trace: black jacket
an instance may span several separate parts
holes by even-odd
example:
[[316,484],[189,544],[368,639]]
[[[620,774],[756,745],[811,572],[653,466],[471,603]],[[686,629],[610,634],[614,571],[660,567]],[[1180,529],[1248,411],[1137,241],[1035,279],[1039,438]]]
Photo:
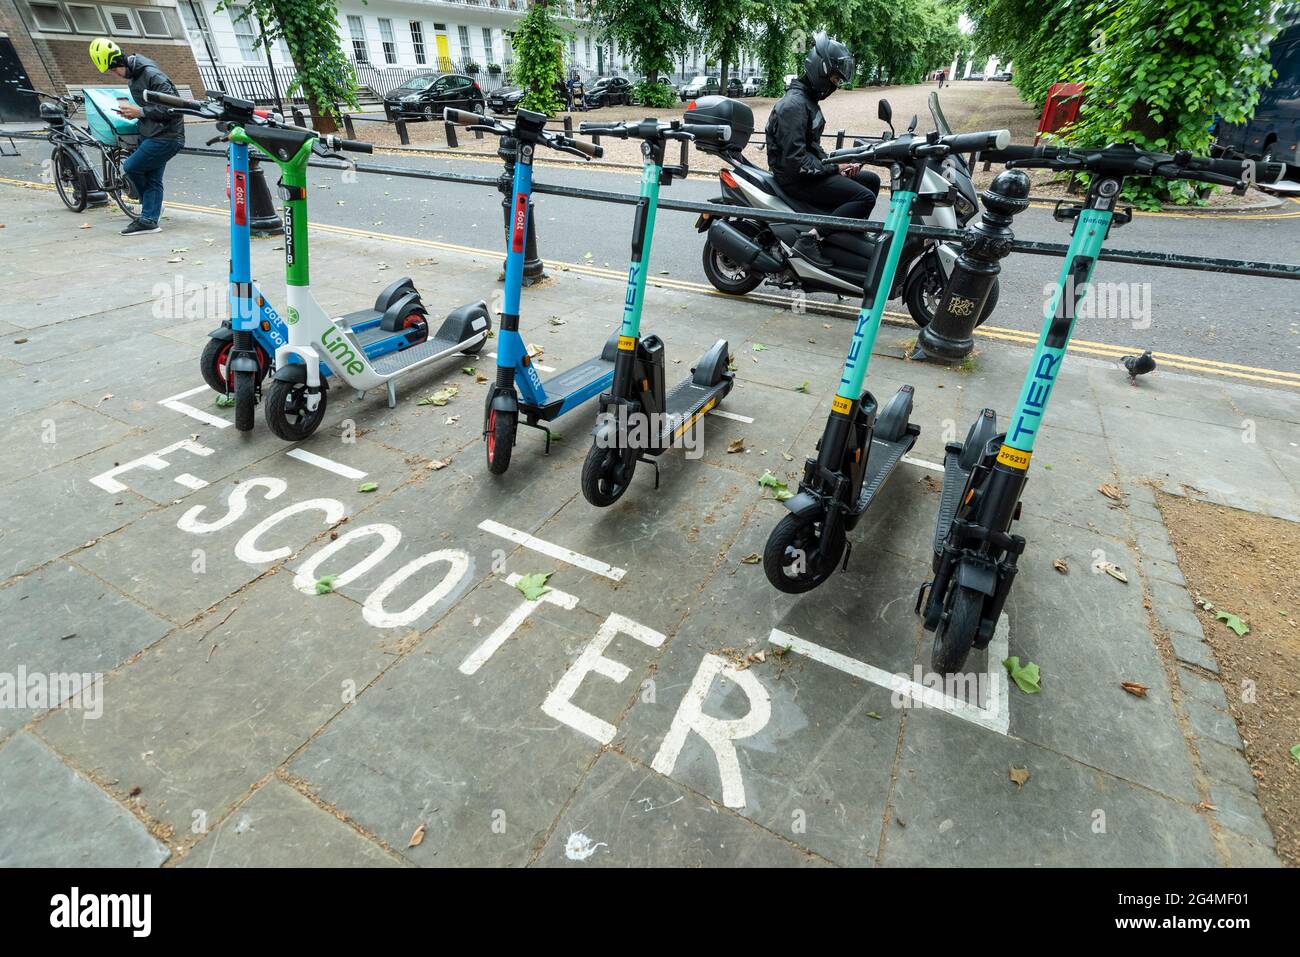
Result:
[[159,105],[146,103],[143,94],[145,90],[178,96],[178,90],[157,64],[145,57],[137,54],[126,57],[127,79],[133,99],[144,111],[137,124],[141,138],[154,138],[185,141],[183,116]]
[[800,77],[791,83],[785,94],[772,109],[765,130],[768,165],[778,183],[783,185],[820,179],[837,172],[837,166],[825,162],[826,152],[820,147],[820,136],[826,123],[818,104],[818,98],[804,78]]

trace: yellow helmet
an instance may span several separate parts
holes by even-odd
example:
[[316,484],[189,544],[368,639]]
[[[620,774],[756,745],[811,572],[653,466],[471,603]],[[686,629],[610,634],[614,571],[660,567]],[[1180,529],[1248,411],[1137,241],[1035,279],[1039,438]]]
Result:
[[105,73],[114,65],[114,61],[122,57],[122,50],[115,42],[107,38],[100,37],[92,41],[89,46],[89,55],[94,64],[101,73]]

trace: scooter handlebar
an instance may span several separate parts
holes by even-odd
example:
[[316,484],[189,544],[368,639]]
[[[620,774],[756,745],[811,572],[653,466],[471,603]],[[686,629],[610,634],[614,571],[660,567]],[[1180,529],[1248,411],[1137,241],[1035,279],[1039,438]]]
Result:
[[589,158],[599,158],[603,156],[603,147],[593,143],[573,138],[561,136],[550,138],[549,145],[562,150],[579,153]]
[[205,103],[155,91],[145,90],[143,96],[145,103],[153,103],[171,108],[197,112],[203,111],[207,107]]
[[957,134],[951,134],[940,138],[939,143],[945,146],[953,153],[971,153],[994,149],[1006,149],[1010,143],[1010,132],[1006,129],[999,130]]
[[373,153],[373,144],[366,142],[339,138],[331,134],[321,137],[328,149],[335,151],[343,151],[368,154]]
[[692,124],[688,125],[687,130],[694,138],[697,143],[703,143],[713,145],[722,145],[727,143],[731,140],[732,134],[731,126],[727,124]]
[[462,126],[470,126],[484,124],[489,124],[493,121],[481,114],[446,107],[444,111],[444,121]]
[[628,128],[626,123],[604,123],[582,122],[579,126],[579,132],[585,134],[595,134],[626,139],[628,135]]

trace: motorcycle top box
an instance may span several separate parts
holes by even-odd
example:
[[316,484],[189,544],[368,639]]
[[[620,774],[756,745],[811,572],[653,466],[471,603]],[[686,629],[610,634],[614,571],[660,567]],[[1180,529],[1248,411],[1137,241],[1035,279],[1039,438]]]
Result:
[[692,125],[728,125],[731,130],[731,138],[723,144],[717,144],[705,138],[697,141],[696,145],[701,151],[715,155],[743,150],[748,143],[754,128],[753,112],[746,104],[726,97],[714,95],[697,99],[684,115],[683,120],[688,129]]

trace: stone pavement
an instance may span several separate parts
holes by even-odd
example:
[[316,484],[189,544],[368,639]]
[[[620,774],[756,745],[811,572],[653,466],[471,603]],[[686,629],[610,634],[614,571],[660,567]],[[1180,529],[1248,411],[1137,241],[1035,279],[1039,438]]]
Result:
[[[207,282],[224,308],[226,221],[173,210],[161,235],[121,240],[113,213],[66,214],[51,193],[2,186],[5,264],[0,291],[0,400],[8,410],[0,542],[0,676],[25,674],[27,696],[0,710],[0,865],[927,865],[1188,866],[1277,864],[1237,736],[1158,510],[1152,486],[1300,521],[1300,424],[1294,392],[1161,372],[1133,389],[1117,366],[1072,355],[1061,376],[1026,496],[1021,530],[1030,542],[1001,630],[972,666],[987,675],[979,703],[900,708],[890,677],[928,666],[929,639],[913,611],[937,504],[933,466],[983,406],[1011,409],[1029,353],[984,340],[973,372],[900,362],[911,330],[887,325],[869,379],[878,397],[913,382],[920,441],[856,532],[850,568],[802,598],[776,593],[752,562],[783,510],[756,482],[766,469],[792,480],[821,432],[849,331],[844,321],[651,285],[645,327],[666,339],[670,373],[683,373],[716,336],[728,336],[739,367],[737,387],[707,424],[702,460],[664,455],[658,492],[647,468],[618,506],[595,512],[577,490],[592,413],[570,414],[548,458],[538,434],[525,429],[508,475],[488,476],[480,443],[482,385],[463,366],[491,373],[490,357],[459,359],[399,384],[399,407],[334,389],[326,422],[297,457],[263,425],[240,436],[200,381],[196,358],[214,321],[195,286]],[[499,264],[455,251],[313,232],[314,290],[328,309],[356,309],[396,275],[411,274],[436,310],[495,294]],[[577,363],[617,325],[624,286],[571,268],[524,294],[524,333],[555,369]],[[282,291],[278,240],[255,242],[256,275],[272,300]],[[1043,693],[1022,694],[998,664],[1008,653],[1041,665]],[[530,603],[511,581],[549,571],[551,592]],[[444,408],[417,403],[445,383],[460,391]],[[1129,583],[1089,570],[1100,559],[1120,565]],[[1105,482],[1125,493],[1117,508],[1096,491]],[[339,574],[333,594],[315,595],[315,580]],[[1150,686],[1145,700],[1124,693],[1122,680]],[[1008,780],[1011,766],[1030,769],[1023,788]]]

